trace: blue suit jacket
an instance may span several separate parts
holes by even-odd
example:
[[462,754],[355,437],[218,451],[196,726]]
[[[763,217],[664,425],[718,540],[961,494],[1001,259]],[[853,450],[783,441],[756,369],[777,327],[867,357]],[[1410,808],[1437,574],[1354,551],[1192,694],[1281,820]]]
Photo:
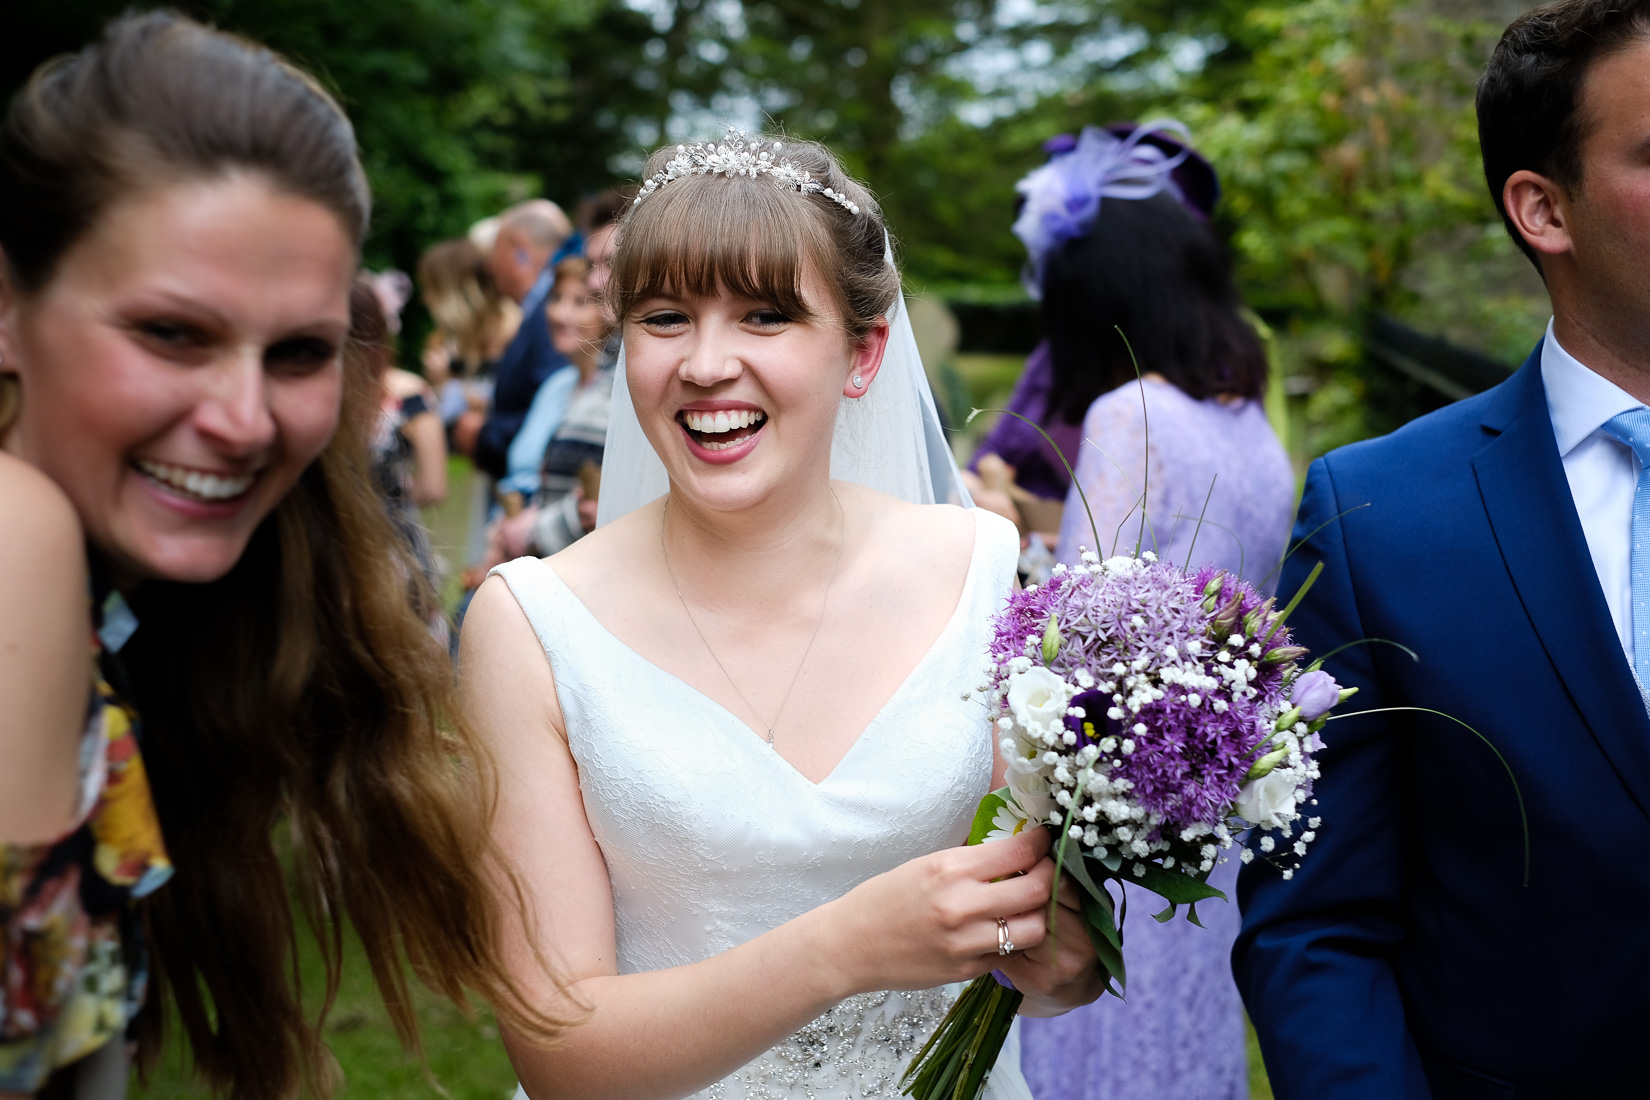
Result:
[[1615,632],[1560,461],[1545,398],[1538,349],[1510,381],[1383,437],[1339,450],[1312,464],[1294,537],[1306,543],[1288,562],[1279,591],[1291,595],[1318,560],[1325,571],[1291,621],[1298,640],[1320,653],[1361,638],[1389,638],[1415,650],[1418,662],[1390,645],[1347,648],[1326,666],[1342,684],[1362,689],[1343,711],[1414,705],[1442,711],[1475,727],[1505,756],[1522,790],[1532,841],[1528,886],[1516,789],[1492,751],[1473,734],[1446,720],[1410,712],[1337,720],[1326,727],[1315,840],[1291,882],[1259,860],[1244,869],[1238,888],[1244,921],[1233,965],[1280,1100],[1646,1095],[1643,1043],[1650,1020],[1650,718]]
[[567,360],[553,347],[545,311],[554,282],[553,269],[559,253],[546,266],[521,304],[521,323],[515,335],[500,358],[496,367],[492,406],[477,438],[474,460],[477,467],[498,479],[507,474],[509,447],[524,422],[533,400],[543,382],[558,368],[567,365]]

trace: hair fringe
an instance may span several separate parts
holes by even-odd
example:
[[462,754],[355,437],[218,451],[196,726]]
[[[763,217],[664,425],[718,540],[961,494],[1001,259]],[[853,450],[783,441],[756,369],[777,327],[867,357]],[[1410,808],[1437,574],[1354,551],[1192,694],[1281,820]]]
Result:
[[[663,187],[624,214],[609,285],[613,324],[619,324],[636,304],[654,295],[708,297],[725,291],[751,300],[768,302],[799,321],[814,318],[802,290],[805,273],[812,269],[826,286],[836,318],[853,340],[861,339],[892,306],[900,291],[899,273],[884,259],[888,240],[879,205],[864,186],[847,175],[830,151],[817,143],[785,139],[781,159],[793,161],[819,181],[848,196],[861,210],[855,215],[821,196],[800,194],[768,177],[685,176]],[[651,176],[676,152],[675,144],[654,152],[643,171]]]

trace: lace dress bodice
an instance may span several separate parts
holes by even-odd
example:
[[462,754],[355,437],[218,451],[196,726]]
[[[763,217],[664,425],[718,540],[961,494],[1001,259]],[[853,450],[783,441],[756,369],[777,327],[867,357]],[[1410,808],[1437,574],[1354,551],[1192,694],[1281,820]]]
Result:
[[[498,568],[526,614],[550,659],[588,820],[610,871],[615,912],[618,972],[625,974],[690,964],[733,948],[913,858],[964,842],[979,799],[990,787],[993,760],[990,726],[975,689],[982,681],[990,618],[1011,590],[1019,546],[1012,524],[977,511],[976,543],[960,600],[944,631],[831,773],[816,786],[724,707],[646,660],[606,630],[543,560],[523,558]],[[697,1095],[724,1099],[898,1097],[897,1078],[948,1008],[952,993],[939,989],[913,993],[871,993],[851,998],[739,1071]],[[1018,1072],[1018,1042],[1006,1048],[987,1094],[993,1100],[1030,1100]]]

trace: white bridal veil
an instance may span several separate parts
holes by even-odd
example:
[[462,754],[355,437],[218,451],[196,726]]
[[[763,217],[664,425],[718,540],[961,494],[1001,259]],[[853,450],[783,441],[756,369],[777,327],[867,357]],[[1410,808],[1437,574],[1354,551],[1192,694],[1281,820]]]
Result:
[[[941,425],[902,295],[889,311],[890,335],[882,366],[864,397],[844,400],[834,432],[831,466],[832,478],[855,482],[916,504],[947,503],[973,506]],[[642,431],[628,391],[624,355],[621,350],[614,387],[598,503],[598,525],[605,524],[664,495],[670,486],[664,466]],[[891,249],[884,256],[893,265]]]

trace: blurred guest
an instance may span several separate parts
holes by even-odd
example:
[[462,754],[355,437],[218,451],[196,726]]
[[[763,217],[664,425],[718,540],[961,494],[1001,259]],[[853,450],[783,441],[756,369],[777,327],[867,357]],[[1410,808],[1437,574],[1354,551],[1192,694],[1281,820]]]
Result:
[[[545,452],[576,391],[587,381],[573,366],[558,369],[541,386],[508,453],[507,475],[498,485],[500,497],[508,503],[512,492],[524,500],[531,500],[538,491]],[[612,255],[616,245],[617,224],[634,197],[634,188],[611,189],[580,204],[577,221],[584,244],[585,258],[591,262],[587,282],[592,295],[599,297],[610,270]],[[602,350],[610,363],[616,362],[620,339],[616,327]]]
[[424,253],[418,264],[418,281],[421,297],[435,323],[421,357],[426,379],[439,395],[441,418],[464,447],[454,446],[465,453],[472,449],[491,397],[491,379],[495,366],[519,328],[521,312],[518,304],[498,290],[490,270],[486,253],[465,236],[435,244]]
[[[584,255],[591,265],[588,280],[590,291],[600,299],[603,295],[610,277],[613,257],[616,250],[619,224],[635,197],[636,187],[628,186],[608,190],[582,204],[579,211],[579,223],[585,238]],[[621,339],[616,328],[608,339],[605,350],[609,358],[616,360]]]
[[495,537],[497,561],[502,562],[529,553],[544,557],[554,554],[594,529],[599,482],[616,362],[605,353],[606,324],[601,304],[589,282],[594,265],[585,258],[570,258],[560,263],[548,313],[557,349],[570,358],[579,370],[579,386],[571,397],[565,415],[545,451],[540,469],[540,484],[531,507],[502,522]]
[[435,558],[418,508],[441,502],[447,491],[445,438],[429,385],[417,375],[395,368],[388,312],[371,276],[360,276],[352,287],[350,301],[350,353],[361,358],[364,368],[380,385],[379,401],[373,412],[369,441],[374,482],[398,531],[412,550],[434,588],[438,583]]
[[474,441],[473,456],[478,468],[497,479],[506,474],[508,450],[540,385],[567,360],[552,347],[544,311],[553,279],[551,263],[573,235],[571,223],[556,204],[539,198],[504,211],[488,261],[496,284],[503,293],[521,304],[521,323],[497,364],[491,407]]
[[[965,477],[979,504],[1015,520],[1024,535],[1038,539],[1052,549],[1060,532],[1064,502],[1071,485],[1068,468],[1076,465],[1082,436],[1081,423],[1091,401],[1102,390],[1099,360],[1067,362],[1057,378],[1047,339],[1032,352],[1006,406],[1011,414],[1001,416],[976,449]],[[1173,156],[1185,153],[1179,163],[1167,169],[1169,176],[1164,188],[1206,223],[1220,194],[1217,176],[1205,159],[1163,135],[1153,134],[1143,139]],[[1077,138],[1060,134],[1044,144],[1045,151],[1060,157],[1076,148]],[[1107,132],[1118,138],[1127,138],[1135,127],[1128,123],[1111,126]],[[1028,270],[1025,281],[1033,298],[1042,295],[1035,276]]]
[[[1027,272],[1040,298],[1050,366],[1048,421],[1082,424],[1075,471],[1094,522],[1074,486],[1065,503],[1057,555],[1074,564],[1084,546],[1101,552],[1147,550],[1184,565],[1217,565],[1271,588],[1270,570],[1282,555],[1294,501],[1293,470],[1262,409],[1267,363],[1258,335],[1244,320],[1228,257],[1198,207],[1187,202],[1173,172],[1193,160],[1178,123],[1160,123],[1115,132],[1091,128],[1018,185],[1026,200],[1015,229],[1031,253]],[[1201,929],[1184,921],[1131,923],[1125,949],[1127,1001],[1105,1001],[1056,1019],[1023,1021],[1023,1064],[1037,1100],[1227,1100],[1247,1094],[1244,1013],[1227,961],[1240,923],[1235,903],[1200,906]],[[1217,866],[1209,881],[1231,896],[1237,868],[1237,862]],[[1156,897],[1125,886],[1137,911],[1150,911]]]

